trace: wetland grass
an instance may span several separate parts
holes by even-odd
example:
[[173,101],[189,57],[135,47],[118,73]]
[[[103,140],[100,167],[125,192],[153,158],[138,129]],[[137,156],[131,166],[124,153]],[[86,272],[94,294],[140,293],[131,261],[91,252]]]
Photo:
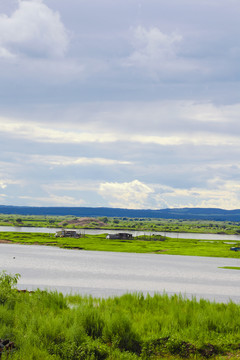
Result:
[[[221,359],[233,359],[238,356],[240,345],[240,306],[231,302],[227,304],[212,303],[205,300],[187,299],[180,295],[169,296],[165,295],[144,296],[140,293],[131,294],[105,299],[98,299],[76,295],[64,296],[60,293],[42,291],[38,290],[33,293],[19,293],[14,288],[15,281],[9,285],[4,279],[6,274],[2,273],[0,283],[0,338],[12,341],[15,347],[12,351],[2,353],[1,360],[51,360],[69,359],[74,360],[112,360],[185,359],[206,359],[210,358]],[[6,287],[11,296],[6,297]]]

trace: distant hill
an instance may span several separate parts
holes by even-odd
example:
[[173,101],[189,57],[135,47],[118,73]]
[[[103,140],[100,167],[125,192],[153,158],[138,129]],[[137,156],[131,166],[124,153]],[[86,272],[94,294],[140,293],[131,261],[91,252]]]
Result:
[[124,209],[120,208],[95,207],[38,207],[16,206],[0,205],[0,214],[38,215],[59,215],[63,216],[67,215],[71,215],[79,217],[96,217],[100,216],[117,217],[142,218],[159,218],[172,219],[207,220],[230,221],[240,221],[240,209],[234,210],[226,210],[215,208],[180,208],[168,209],[152,210],[148,209],[144,210]]

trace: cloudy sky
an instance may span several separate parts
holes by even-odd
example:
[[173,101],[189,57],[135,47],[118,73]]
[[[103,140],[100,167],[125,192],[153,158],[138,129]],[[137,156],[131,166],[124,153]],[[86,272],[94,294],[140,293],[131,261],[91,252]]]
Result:
[[0,204],[12,205],[59,206],[103,206],[133,208],[200,207],[240,208],[240,4],[239,0],[67,0],[0,0]]

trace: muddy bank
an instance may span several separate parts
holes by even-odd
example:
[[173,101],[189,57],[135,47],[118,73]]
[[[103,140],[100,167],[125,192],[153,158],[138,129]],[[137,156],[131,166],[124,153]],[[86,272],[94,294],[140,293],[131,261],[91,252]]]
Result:
[[9,240],[0,239],[0,245],[1,243],[4,244],[10,243],[9,244],[13,242]]

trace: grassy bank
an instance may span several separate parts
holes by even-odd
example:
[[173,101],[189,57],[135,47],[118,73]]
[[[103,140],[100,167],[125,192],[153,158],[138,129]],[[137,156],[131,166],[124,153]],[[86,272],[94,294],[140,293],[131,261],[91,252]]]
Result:
[[168,238],[157,236],[145,237],[143,236],[128,240],[106,239],[106,234],[98,235],[85,235],[84,237],[76,239],[74,238],[56,238],[52,235],[41,233],[29,233],[3,232],[0,235],[0,241],[8,241],[13,243],[57,246],[63,248],[85,250],[123,252],[146,253],[150,253],[174,255],[205,256],[233,258],[240,258],[240,252],[231,251],[230,248],[234,246],[240,246],[239,242],[233,241],[214,241]]
[[117,229],[149,231],[154,232],[158,231],[163,232],[179,232],[208,233],[231,234],[240,234],[240,222],[226,221],[193,220],[141,218],[129,218],[125,217],[119,218],[109,217],[87,218],[79,218],[72,216],[48,216],[26,215],[8,215],[0,214],[0,226],[11,226],[42,227],[77,228],[75,229],[88,228]]
[[204,300],[189,300],[177,295],[170,297],[166,295],[144,296],[140,294],[127,294],[123,296],[105,299],[95,299],[91,297],[67,296],[54,292],[18,293],[14,288],[14,277],[1,273],[0,278],[0,338],[13,342],[14,348],[10,353],[3,352],[1,359],[26,360],[56,360],[60,359],[79,360],[102,360],[106,359],[117,360],[179,359],[183,358],[198,359],[207,359],[213,357],[219,359],[238,359],[240,344],[240,306],[232,303],[226,304],[217,304]]

